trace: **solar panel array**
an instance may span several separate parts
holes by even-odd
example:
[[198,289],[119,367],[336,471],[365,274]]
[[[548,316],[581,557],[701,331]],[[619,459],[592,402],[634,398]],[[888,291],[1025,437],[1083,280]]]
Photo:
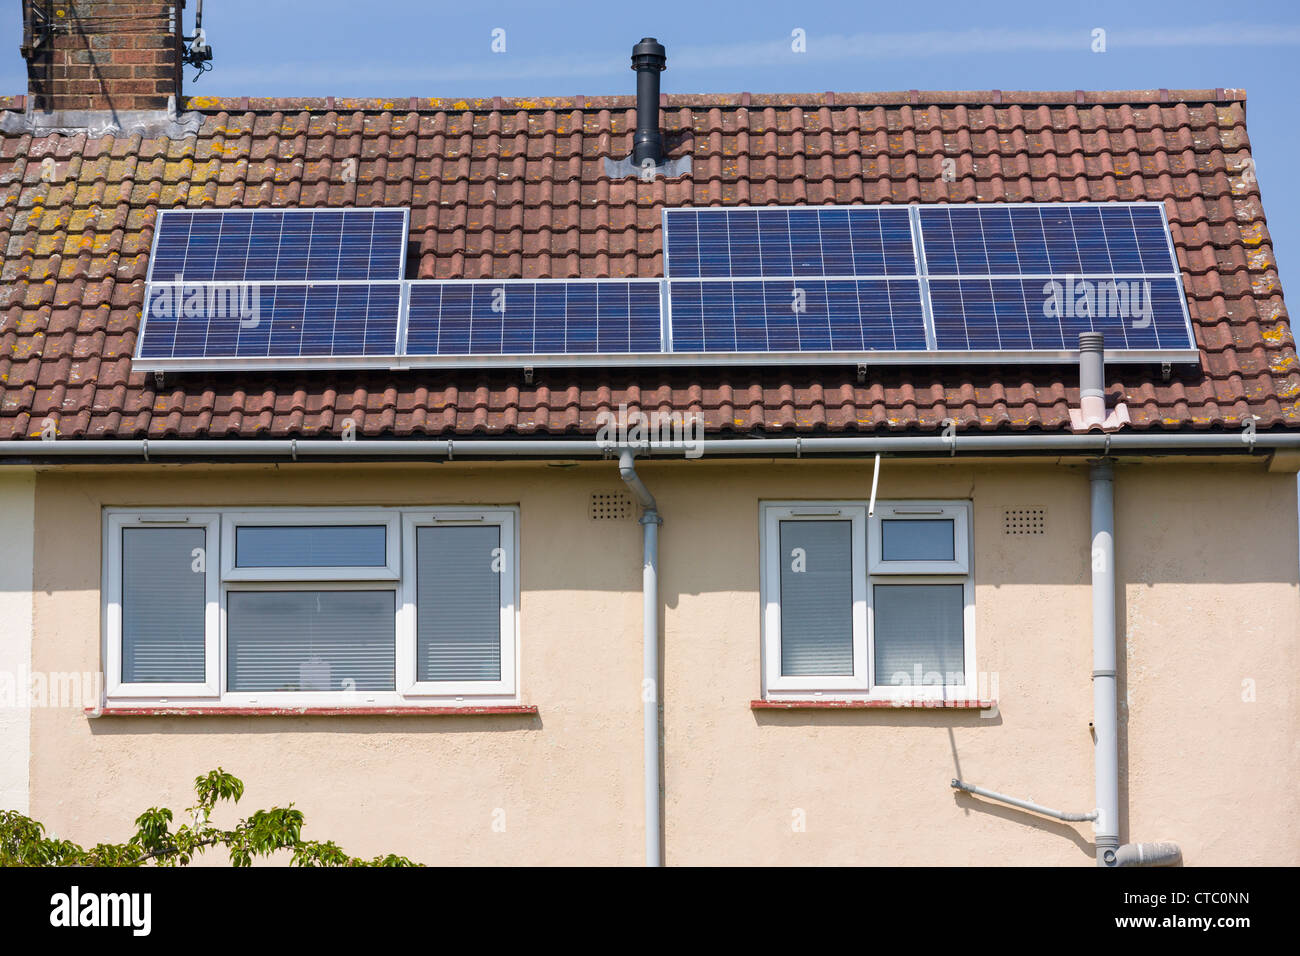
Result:
[[1060,350],[1072,348],[1080,331],[1103,331],[1109,350],[1191,349],[1192,343],[1178,267],[1159,204],[1042,204],[1038,205],[948,205],[917,208],[938,350]]
[[662,363],[747,362],[1063,361],[1083,331],[1102,331],[1113,360],[1196,360],[1181,279],[1161,205],[1150,202],[907,206],[684,208],[664,212],[665,279],[497,280],[405,280],[406,209],[166,211],[160,214],[136,362],[139,369],[530,364],[594,364],[633,356]]

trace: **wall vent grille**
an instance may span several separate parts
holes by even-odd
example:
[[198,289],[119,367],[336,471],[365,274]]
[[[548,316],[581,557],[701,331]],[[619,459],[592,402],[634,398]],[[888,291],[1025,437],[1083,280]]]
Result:
[[592,521],[624,520],[633,517],[633,504],[630,494],[620,491],[596,492],[591,493],[589,516]]
[[1004,533],[1008,535],[1044,535],[1046,531],[1046,510],[1042,508],[1030,508],[1026,509],[1004,509]]

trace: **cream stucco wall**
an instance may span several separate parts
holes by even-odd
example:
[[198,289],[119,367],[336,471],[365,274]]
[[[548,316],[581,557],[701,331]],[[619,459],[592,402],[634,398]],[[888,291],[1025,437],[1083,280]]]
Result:
[[[57,834],[84,841],[123,837],[137,811],[155,802],[184,807],[193,776],[219,764],[245,778],[252,807],[292,800],[307,813],[309,832],[362,854],[395,851],[436,863],[640,863],[642,855],[640,530],[635,521],[591,522],[588,495],[621,487],[612,462],[561,468],[536,465],[186,466],[45,471],[36,480],[34,666],[52,671],[99,668],[100,514],[105,506],[505,503],[521,508],[521,698],[541,711],[530,717],[256,717],[88,718],[68,707],[32,713],[31,806]],[[968,498],[974,501],[977,668],[1001,707],[994,717],[961,711],[775,712],[749,708],[759,693],[758,509],[762,499],[866,497],[871,473],[861,462],[718,463],[707,460],[640,465],[665,514],[662,540],[665,844],[668,863],[1092,863],[1091,832],[952,793],[952,776],[1068,809],[1093,806],[1086,467],[1049,463],[889,462],[882,477],[881,498]],[[1299,701],[1294,688],[1300,638],[1295,477],[1241,464],[1120,464],[1116,484],[1121,631],[1123,837],[1179,841],[1188,863],[1300,863]],[[1047,535],[1017,538],[1002,533],[1003,508],[1046,507]]]

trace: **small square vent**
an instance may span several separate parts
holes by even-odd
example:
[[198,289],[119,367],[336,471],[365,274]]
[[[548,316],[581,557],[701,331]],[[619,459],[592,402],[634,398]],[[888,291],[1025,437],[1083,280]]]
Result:
[[629,493],[621,491],[595,492],[591,494],[589,516],[593,521],[624,520],[633,517],[633,503]]
[[1044,535],[1046,531],[1046,514],[1044,508],[1032,508],[1028,509],[1004,509],[1004,533],[1008,535]]

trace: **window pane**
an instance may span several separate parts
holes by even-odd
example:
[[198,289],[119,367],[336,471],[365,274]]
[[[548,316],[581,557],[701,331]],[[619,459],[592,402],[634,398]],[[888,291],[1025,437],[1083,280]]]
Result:
[[888,561],[935,560],[954,560],[954,522],[950,519],[923,519],[909,520],[885,519],[881,521],[882,541],[882,559]]
[[780,521],[781,592],[780,597],[781,633],[781,673],[785,676],[851,676],[853,672],[852,625],[852,526],[850,521]]
[[392,590],[370,591],[295,590],[291,591],[231,591],[228,595],[228,689],[232,691],[378,691],[395,689],[395,596]]
[[383,524],[362,526],[239,526],[236,531],[236,566],[241,567],[383,567],[386,563],[386,528]]
[[499,525],[427,527],[417,528],[417,659],[417,681],[489,681],[501,679],[501,574],[506,572]]
[[963,584],[919,584],[915,585],[874,585],[875,685],[965,684],[963,652]]
[[205,548],[206,531],[201,528],[123,528],[122,535],[122,681],[126,683],[202,683],[205,678],[205,650],[206,554],[201,562],[194,552]]

